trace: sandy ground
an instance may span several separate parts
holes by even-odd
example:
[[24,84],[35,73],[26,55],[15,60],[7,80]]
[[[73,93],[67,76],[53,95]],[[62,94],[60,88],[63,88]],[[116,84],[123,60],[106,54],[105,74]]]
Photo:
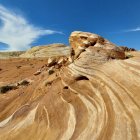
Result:
[[[133,52],[134,57],[126,60],[113,60],[97,66],[92,64],[88,65],[80,59],[77,60],[68,66],[63,66],[59,69],[55,69],[54,73],[50,75],[48,74],[47,59],[10,59],[0,60],[0,86],[10,84],[16,83],[27,78],[31,84],[24,86],[19,86],[17,89],[9,91],[4,94],[0,94],[0,140],[60,140],[102,140],[108,140],[112,139],[117,140],[136,140],[140,139],[140,52]],[[33,74],[40,69],[41,73],[37,75]],[[81,78],[75,78],[79,76]]]

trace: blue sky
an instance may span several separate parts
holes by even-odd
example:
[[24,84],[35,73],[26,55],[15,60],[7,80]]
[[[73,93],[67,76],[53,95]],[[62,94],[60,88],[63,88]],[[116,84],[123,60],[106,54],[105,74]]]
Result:
[[125,45],[123,46],[133,47],[140,50],[140,0],[78,0],[19,0],[0,0],[0,46],[0,50],[24,50],[29,48],[33,45],[38,45],[54,43],[63,43],[68,44],[68,38],[71,32],[76,30],[92,32],[100,35],[119,45]]

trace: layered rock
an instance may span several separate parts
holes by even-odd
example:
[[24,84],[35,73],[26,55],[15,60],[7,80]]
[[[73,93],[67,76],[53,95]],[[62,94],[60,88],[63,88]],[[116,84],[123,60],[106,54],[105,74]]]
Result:
[[71,52],[71,56],[73,60],[77,59],[80,55],[81,53],[85,51],[88,52],[92,52],[94,56],[95,55],[97,54],[103,56],[107,59],[125,59],[125,55],[124,50],[118,47],[114,44],[109,41],[98,35],[86,32],[82,32],[76,31],[77,32],[73,32],[70,36],[69,41],[72,48]]
[[[68,64],[68,57],[60,57],[53,59],[51,56],[49,60],[29,59],[28,61],[18,59],[18,60],[2,62],[1,61],[0,84],[6,83],[7,81],[16,80],[20,78],[24,79],[27,77],[34,81],[27,86],[20,86],[16,89],[12,90],[8,90],[6,94],[0,94],[0,139],[5,140],[63,140],[132,140],[140,140],[140,120],[139,122],[140,114],[140,93],[139,95],[140,87],[140,52],[132,52],[133,56],[132,58],[123,60],[124,58],[124,51],[122,51],[115,45],[97,35],[92,34],[93,38],[89,38],[90,33],[74,32],[70,38],[70,42],[72,46],[71,55],[69,59],[72,63]],[[41,73],[35,76],[33,75],[36,70],[40,69]],[[85,46],[79,46],[79,41],[77,40],[84,41]],[[23,66],[19,69],[15,67],[18,63]],[[111,52],[115,53],[115,57],[112,57]],[[78,52],[80,47],[81,53]],[[115,62],[111,60],[115,58]],[[29,64],[33,64],[34,68]],[[84,37],[78,37],[82,35]]]
[[28,50],[24,53],[21,55],[19,56],[22,58],[36,58],[49,57],[47,58],[51,57],[60,56],[65,56],[69,55],[70,48],[67,46],[63,44],[57,43],[55,44],[46,45],[40,46],[35,46]]

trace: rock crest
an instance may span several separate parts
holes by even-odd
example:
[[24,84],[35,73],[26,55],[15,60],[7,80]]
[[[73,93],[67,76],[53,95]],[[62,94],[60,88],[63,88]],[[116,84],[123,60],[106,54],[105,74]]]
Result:
[[96,52],[97,53],[104,56],[108,59],[125,59],[125,54],[124,50],[118,47],[114,44],[109,41],[98,35],[86,32],[74,31],[76,32],[72,32],[69,39],[70,45],[72,47],[71,50],[71,58],[74,60],[78,58],[81,54],[81,53],[86,51],[89,52],[93,52],[93,54],[94,56]]

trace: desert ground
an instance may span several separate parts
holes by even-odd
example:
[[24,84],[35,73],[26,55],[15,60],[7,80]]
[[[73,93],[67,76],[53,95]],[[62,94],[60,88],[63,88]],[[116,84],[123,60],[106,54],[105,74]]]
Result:
[[[30,50],[23,54],[17,58],[0,59],[0,140],[119,140],[140,140],[140,51],[130,51],[126,52],[109,41],[95,34],[80,32],[73,32],[69,39],[70,43],[70,47],[68,47],[58,44],[52,48],[53,53],[52,57],[47,47],[46,46],[45,51],[34,52]],[[46,57],[48,51],[50,57]],[[45,55],[45,57],[40,57]]]

